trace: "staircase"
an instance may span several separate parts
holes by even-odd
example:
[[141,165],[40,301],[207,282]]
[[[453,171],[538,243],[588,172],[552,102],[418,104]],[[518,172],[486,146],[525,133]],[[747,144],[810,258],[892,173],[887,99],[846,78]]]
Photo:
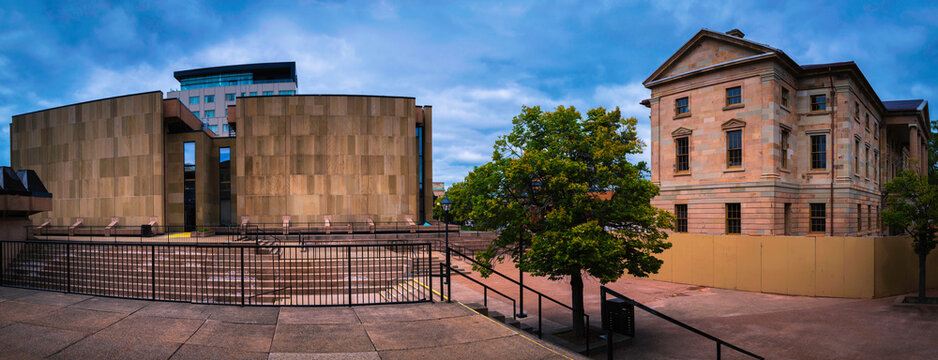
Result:
[[[334,246],[324,247],[279,246],[275,241],[257,247],[221,246],[192,246],[117,244],[3,243],[5,255],[13,253],[9,244],[21,246],[17,254],[3,268],[2,283],[8,285],[100,295],[204,303],[289,305],[333,305],[355,303],[379,303],[393,301],[420,301],[429,299],[429,291],[402,292],[398,287],[417,277],[425,277],[428,272],[427,251],[403,251],[412,247],[375,246],[355,247]],[[388,297],[390,290],[396,291],[395,295]]]

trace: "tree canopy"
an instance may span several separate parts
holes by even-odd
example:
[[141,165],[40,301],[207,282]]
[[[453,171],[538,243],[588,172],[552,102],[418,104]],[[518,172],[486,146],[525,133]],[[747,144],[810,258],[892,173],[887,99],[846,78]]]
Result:
[[919,297],[925,299],[925,261],[928,255],[938,244],[936,240],[936,233],[938,233],[938,187],[930,183],[927,175],[921,175],[910,169],[905,169],[898,176],[884,186],[886,193],[886,206],[882,212],[883,222],[891,228],[900,230],[913,238],[913,249],[919,257],[920,276]]
[[664,229],[673,227],[671,213],[653,207],[649,201],[658,194],[658,187],[648,180],[648,169],[644,162],[631,163],[627,156],[640,153],[644,145],[636,134],[636,118],[622,118],[619,109],[611,111],[601,108],[590,110],[585,118],[573,107],[558,106],[553,112],[546,112],[537,107],[523,107],[521,113],[513,119],[513,130],[496,141],[491,162],[475,168],[449,195],[462,209],[461,216],[473,220],[477,228],[500,231],[488,250],[477,255],[479,261],[490,265],[507,257],[514,261],[518,268],[535,276],[546,276],[552,279],[570,278],[573,289],[574,329],[582,332],[582,274],[592,276],[604,283],[615,281],[625,273],[642,276],[657,272],[663,262],[654,256],[670,247]]

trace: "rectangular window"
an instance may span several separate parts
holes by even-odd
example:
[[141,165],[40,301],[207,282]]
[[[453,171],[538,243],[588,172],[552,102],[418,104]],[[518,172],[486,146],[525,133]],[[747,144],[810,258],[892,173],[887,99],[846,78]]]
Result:
[[738,104],[741,104],[741,87],[736,86],[738,87],[726,88],[726,106],[730,106]]
[[209,125],[208,127],[212,132],[217,134],[218,132],[218,126],[216,125]]
[[739,203],[726,203],[726,234],[741,234],[741,207]]
[[250,96],[257,96],[257,92],[250,92]]
[[860,140],[855,139],[854,156],[855,163],[854,166],[855,173],[858,177],[860,174],[859,164],[860,150]]
[[790,99],[790,91],[786,88],[783,87],[781,91],[781,105],[785,107],[789,107]]
[[229,125],[227,124],[223,124],[222,126],[222,130],[225,134],[226,133],[229,131]]
[[872,164],[873,168],[874,180],[875,181],[879,182],[879,177],[878,179],[879,173],[879,154],[877,153],[875,154],[874,155],[874,163]]
[[821,170],[826,169],[826,135],[815,135],[811,137],[811,168],[817,170]]
[[676,172],[684,172],[689,171],[689,137],[683,137],[675,139],[676,153]]
[[855,102],[855,118],[859,123],[860,117],[860,107],[858,102]]
[[194,116],[198,119],[201,119],[200,114],[200,112],[199,111],[196,111],[192,112]]
[[233,93],[226,93],[225,95],[225,99],[227,102],[231,102],[235,101],[235,94]]
[[675,104],[675,115],[682,115],[690,113],[689,102],[689,98],[687,97],[676,99]]
[[867,227],[868,231],[873,231],[872,222],[872,205],[868,205],[867,208]]
[[870,177],[870,160],[869,162],[870,156],[870,148],[866,146],[865,151],[864,159],[865,167],[865,176],[868,180]]
[[196,203],[196,165],[195,142],[184,142],[183,146],[184,154],[184,174],[183,178],[184,182],[184,225],[185,231],[190,231],[195,230],[196,220],[195,201]]
[[246,94],[245,92],[241,92],[240,96],[243,97],[247,96],[246,95]]
[[205,103],[214,103],[215,96],[213,95],[208,95],[204,96]]
[[230,147],[219,147],[219,202],[219,221],[221,225],[231,225],[231,172],[230,151]]
[[726,132],[727,140],[727,167],[742,167],[742,141],[741,136],[742,130],[735,130]]
[[273,95],[273,91],[263,91],[263,96],[271,96]]
[[781,132],[780,147],[781,147],[780,162],[780,166],[783,170],[788,168],[788,158],[789,142],[789,138],[790,134],[788,130],[782,128]]
[[687,210],[687,204],[676,204],[675,207],[676,229],[677,232],[687,232],[687,215],[688,217]]
[[791,231],[791,203],[785,203],[784,206],[784,235],[790,235]]
[[811,203],[810,206],[810,231],[814,233],[822,233],[826,231],[826,204],[822,203]]
[[868,112],[865,117],[865,127],[868,131],[870,128],[870,116]]
[[280,91],[279,90],[278,95],[295,95],[295,91],[289,90],[287,91]]
[[204,116],[205,114],[205,119],[207,119],[215,117],[215,110],[206,110]]
[[856,205],[857,219],[857,231],[858,233],[862,231],[862,205],[858,204]]
[[189,104],[191,105],[195,104],[199,104],[199,97],[197,96],[192,96],[194,97],[189,97]]
[[819,95],[811,95],[811,111],[826,111],[826,95],[821,94]]

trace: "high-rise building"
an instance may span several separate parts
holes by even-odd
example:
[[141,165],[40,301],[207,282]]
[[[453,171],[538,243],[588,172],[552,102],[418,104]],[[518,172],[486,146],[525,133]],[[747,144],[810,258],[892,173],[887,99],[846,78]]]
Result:
[[227,120],[228,106],[234,105],[238,97],[284,95],[295,95],[297,88],[297,76],[294,62],[275,62],[212,67],[178,71],[174,72],[174,76],[180,83],[180,90],[167,92],[166,98],[178,98],[208,129],[218,136],[229,136],[233,135]]

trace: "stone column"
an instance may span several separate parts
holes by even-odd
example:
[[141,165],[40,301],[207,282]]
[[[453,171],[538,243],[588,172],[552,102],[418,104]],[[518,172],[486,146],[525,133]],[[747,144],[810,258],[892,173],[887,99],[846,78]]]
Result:
[[[910,162],[909,167],[919,173],[921,173],[922,166],[921,165],[922,160],[921,156],[922,152],[921,149],[920,142],[917,125],[909,125],[909,146]],[[917,166],[915,163],[917,160],[919,163]]]

